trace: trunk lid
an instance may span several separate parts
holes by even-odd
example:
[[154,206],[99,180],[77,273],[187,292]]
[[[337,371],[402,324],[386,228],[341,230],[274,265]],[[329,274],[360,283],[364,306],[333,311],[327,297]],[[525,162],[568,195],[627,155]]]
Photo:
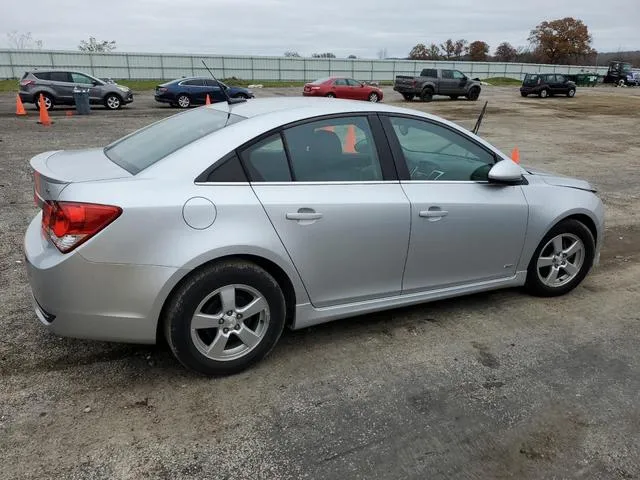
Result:
[[94,181],[131,177],[131,174],[114,163],[105,156],[101,148],[70,151],[51,151],[38,154],[31,159],[30,164],[34,171],[34,197],[38,205],[47,200],[57,200],[63,189],[70,183]]

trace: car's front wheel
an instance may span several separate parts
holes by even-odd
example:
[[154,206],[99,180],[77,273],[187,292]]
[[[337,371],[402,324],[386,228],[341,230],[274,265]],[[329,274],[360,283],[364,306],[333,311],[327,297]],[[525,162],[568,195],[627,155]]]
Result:
[[106,107],[111,110],[116,110],[122,107],[122,101],[121,97],[115,94],[110,94],[105,97],[104,102],[105,107]]
[[536,250],[530,262],[527,274],[526,287],[532,294],[546,297],[562,295],[574,289],[585,277],[593,264],[595,253],[595,241],[591,232],[582,222],[574,219],[569,219],[561,222],[551,229],[543,239]]
[[240,372],[265,357],[276,344],[284,328],[286,311],[284,296],[277,282],[268,272],[254,264],[242,261],[228,261],[205,267],[188,277],[172,296],[165,310],[163,321],[166,339],[176,358],[188,368],[207,375],[225,375]]
[[478,99],[480,95],[480,88],[476,87],[472,87],[469,91],[467,95],[468,100],[474,101],[478,100]]
[[575,96],[576,90],[572,88],[571,90],[570,88],[567,94],[567,96],[571,98]]

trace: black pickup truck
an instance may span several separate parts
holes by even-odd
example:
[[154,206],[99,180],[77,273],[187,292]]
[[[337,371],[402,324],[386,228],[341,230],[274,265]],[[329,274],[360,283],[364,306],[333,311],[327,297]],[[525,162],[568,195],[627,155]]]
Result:
[[423,101],[431,101],[434,95],[441,95],[448,96],[453,99],[463,96],[474,101],[479,98],[481,90],[481,83],[476,80],[471,80],[461,72],[457,70],[445,69],[423,69],[418,77],[399,75],[395,77],[394,90],[402,94],[406,101],[411,101],[417,96]]

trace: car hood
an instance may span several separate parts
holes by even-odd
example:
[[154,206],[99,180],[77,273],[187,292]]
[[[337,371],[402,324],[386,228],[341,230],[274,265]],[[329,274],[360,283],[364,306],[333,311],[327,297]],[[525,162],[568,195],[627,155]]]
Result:
[[595,194],[596,190],[588,181],[560,175],[527,167],[523,167],[529,174],[538,176],[547,184],[556,186],[579,189],[594,192]]

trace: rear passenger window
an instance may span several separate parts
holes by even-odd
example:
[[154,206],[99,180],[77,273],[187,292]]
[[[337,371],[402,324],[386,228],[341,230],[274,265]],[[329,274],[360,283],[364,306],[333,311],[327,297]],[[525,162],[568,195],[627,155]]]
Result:
[[[47,81],[51,80],[51,73],[49,72],[33,72],[33,75],[37,78],[41,80],[45,80]],[[26,73],[25,76],[26,78]]]
[[287,182],[291,181],[291,176],[284,146],[280,134],[275,134],[252,145],[242,152],[242,159],[252,182]]
[[68,72],[50,72],[50,79],[51,81],[64,82],[69,82],[71,81],[70,76]]
[[294,177],[296,181],[382,181],[383,176],[372,133],[366,117],[343,117],[332,119],[312,122],[290,128],[284,131]]
[[426,73],[424,76],[433,78],[437,78],[437,70],[435,69],[428,69],[427,68]]

